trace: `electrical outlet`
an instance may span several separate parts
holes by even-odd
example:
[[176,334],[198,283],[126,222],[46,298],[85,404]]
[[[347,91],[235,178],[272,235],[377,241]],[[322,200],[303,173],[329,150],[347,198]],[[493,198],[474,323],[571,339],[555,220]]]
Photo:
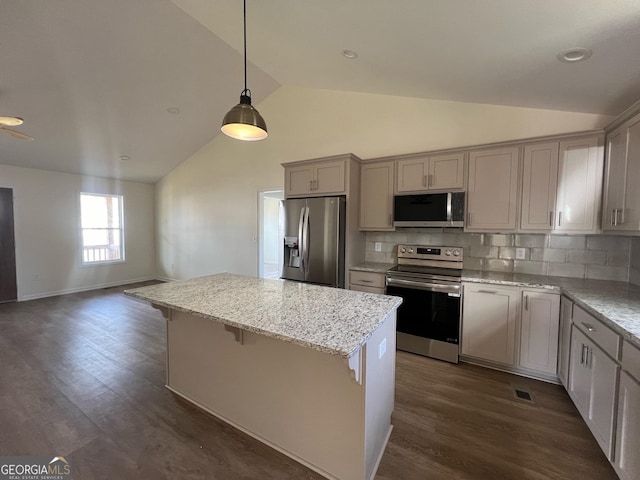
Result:
[[386,351],[386,346],[387,342],[386,341],[386,336],[381,342],[379,345],[379,359],[381,359],[384,355]]
[[526,258],[526,249],[524,248],[516,248],[516,259],[517,259],[521,260]]
[[381,242],[375,242],[374,245],[374,250],[377,252],[381,252],[382,249]]

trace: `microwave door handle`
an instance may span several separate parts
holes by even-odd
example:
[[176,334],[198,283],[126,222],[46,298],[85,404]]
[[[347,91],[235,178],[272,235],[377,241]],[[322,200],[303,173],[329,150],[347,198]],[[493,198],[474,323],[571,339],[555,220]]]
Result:
[[447,222],[451,223],[453,222],[452,213],[452,194],[453,193],[449,192],[447,193],[446,220]]

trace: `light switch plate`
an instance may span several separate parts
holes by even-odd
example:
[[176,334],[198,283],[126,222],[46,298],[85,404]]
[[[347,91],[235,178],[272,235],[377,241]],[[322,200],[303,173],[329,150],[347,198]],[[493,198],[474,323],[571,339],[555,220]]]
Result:
[[526,250],[523,248],[516,248],[516,259],[521,259],[519,260],[525,259],[526,255]]

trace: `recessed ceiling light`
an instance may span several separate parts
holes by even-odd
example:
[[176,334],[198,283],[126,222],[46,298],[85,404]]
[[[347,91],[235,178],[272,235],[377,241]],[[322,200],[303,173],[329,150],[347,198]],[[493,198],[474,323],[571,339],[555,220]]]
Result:
[[586,48],[580,47],[576,47],[565,50],[561,52],[557,55],[558,60],[564,63],[573,63],[585,60],[592,56],[592,50]]
[[167,107],[167,112],[171,114],[178,114],[180,113],[180,109],[177,107],[169,107],[168,109]]
[[341,52],[344,57],[348,59],[356,59],[358,56],[357,52],[347,49],[345,49]]
[[120,158],[122,161],[126,161],[130,160],[130,157],[126,155],[121,155]]

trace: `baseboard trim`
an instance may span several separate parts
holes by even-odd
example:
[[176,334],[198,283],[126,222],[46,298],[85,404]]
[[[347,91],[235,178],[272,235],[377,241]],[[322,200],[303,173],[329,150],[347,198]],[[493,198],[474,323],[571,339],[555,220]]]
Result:
[[549,375],[541,372],[536,372],[515,367],[511,367],[498,364],[488,361],[462,355],[458,358],[461,363],[466,363],[475,365],[520,376],[553,384],[562,385],[560,379],[556,376]]
[[18,302],[26,301],[63,295],[107,288],[147,281],[159,279],[157,276],[148,276],[139,278],[105,283],[94,285],[48,292],[41,293],[21,296],[18,297]]

